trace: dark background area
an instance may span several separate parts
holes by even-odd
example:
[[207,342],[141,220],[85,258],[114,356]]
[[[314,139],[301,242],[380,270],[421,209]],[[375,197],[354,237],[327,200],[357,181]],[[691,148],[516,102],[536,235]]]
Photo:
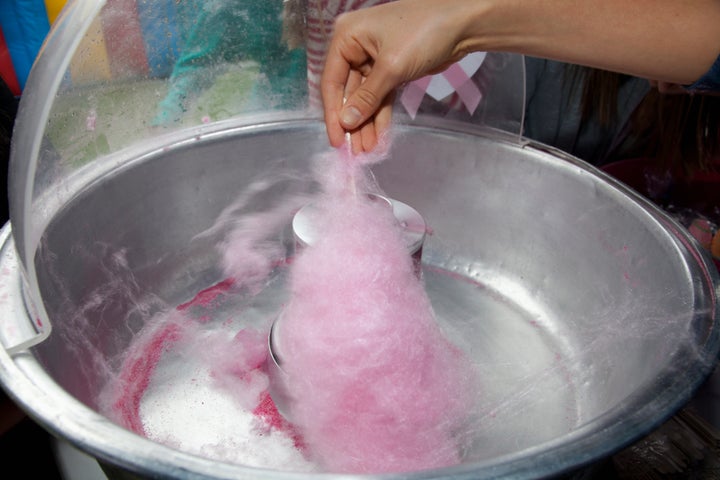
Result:
[[[18,408],[12,400],[4,391],[0,390],[0,464],[4,470],[0,477],[10,480],[15,479],[58,480],[63,478],[59,473],[52,448],[51,438],[49,434]],[[13,127],[19,102],[0,77],[0,192],[0,221],[3,226],[9,219],[7,187],[10,146]]]
[[18,100],[12,93],[0,76],[0,180],[2,187],[2,194],[0,200],[0,219],[3,223],[7,221],[9,217],[8,212],[7,185],[8,178],[7,173],[9,160],[10,142],[15,117],[17,112],[18,104]]

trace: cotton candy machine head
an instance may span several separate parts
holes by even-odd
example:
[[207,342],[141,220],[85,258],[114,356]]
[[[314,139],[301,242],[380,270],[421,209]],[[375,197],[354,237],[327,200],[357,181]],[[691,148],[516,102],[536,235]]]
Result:
[[[223,479],[236,478],[304,478],[322,471],[339,474],[306,451],[301,434],[274,410],[265,368],[269,327],[289,303],[297,240],[291,220],[300,208],[316,200],[329,164],[316,160],[331,155],[312,89],[319,70],[311,49],[323,10],[311,1],[305,10],[289,2],[129,2],[71,1],[54,27],[25,88],[13,141],[10,190],[11,220],[2,231],[2,265],[0,379],[5,390],[43,427],[98,459],[110,477]],[[583,162],[518,136],[522,109],[522,57],[489,53],[457,67],[467,74],[478,95],[455,92],[438,77],[426,95],[399,94],[388,157],[368,169],[377,192],[416,211],[426,223],[419,278],[439,328],[456,354],[468,359],[473,373],[471,402],[463,404],[463,421],[448,432],[456,462],[440,467],[418,466],[402,478],[536,478],[558,475],[592,465],[648,433],[685,404],[712,369],[719,351],[718,272],[682,226],[621,184]],[[400,339],[396,355],[413,355],[414,339]],[[223,42],[231,38],[243,47],[232,57]],[[420,367],[404,373],[422,380],[429,373]],[[334,424],[347,441],[357,434]],[[452,378],[456,369],[447,369],[434,380]],[[302,41],[302,25],[310,26],[304,49]],[[424,414],[433,403],[412,406]]]

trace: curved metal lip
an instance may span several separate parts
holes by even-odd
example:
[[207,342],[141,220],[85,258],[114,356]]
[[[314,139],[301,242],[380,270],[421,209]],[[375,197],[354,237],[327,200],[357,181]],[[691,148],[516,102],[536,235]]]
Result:
[[274,333],[276,324],[278,319],[277,319],[271,324],[268,336],[268,354],[269,358],[280,371],[285,372],[282,368],[282,362],[280,358],[277,354],[277,349],[275,345]]
[[[459,479],[500,478],[530,479],[556,475],[591,464],[619,450],[653,430],[684,405],[712,371],[720,353],[720,276],[706,253],[699,249],[695,240],[673,219],[639,195],[601,171],[578,159],[543,145],[521,139],[503,132],[445,120],[426,122],[419,117],[420,124],[411,128],[426,128],[483,137],[488,136],[519,148],[535,150],[540,154],[550,154],[602,179],[619,192],[630,197],[666,228],[678,244],[701,269],[710,298],[708,315],[712,317],[712,328],[706,337],[706,341],[692,352],[681,353],[694,367],[694,375],[667,375],[656,381],[642,392],[632,396],[622,405],[562,437],[501,457],[439,469],[400,474],[356,475],[339,475],[331,473],[309,474],[256,468],[220,462],[173,449],[128,431],[81,403],[64,390],[49,377],[30,350],[10,356],[4,349],[0,349],[0,380],[9,394],[26,412],[46,429],[100,460],[105,461],[139,474],[150,474],[179,479],[227,479],[250,478],[299,479],[314,478],[407,479],[455,478]],[[237,134],[241,131],[260,131],[306,126],[309,119],[268,123],[215,130],[207,138]],[[0,244],[10,252],[14,252],[9,221],[0,231]],[[0,257],[0,270],[8,263]],[[21,275],[20,271],[12,271],[12,275]],[[0,302],[0,315],[5,308]]]

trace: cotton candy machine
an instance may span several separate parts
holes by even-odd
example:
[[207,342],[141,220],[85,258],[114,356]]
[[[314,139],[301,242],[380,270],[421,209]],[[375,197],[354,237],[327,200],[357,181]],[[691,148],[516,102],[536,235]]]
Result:
[[[183,119],[160,125],[152,120],[171,80],[131,62],[132,42],[118,46],[114,18],[126,25],[170,25],[147,21],[146,2],[70,2],[33,71],[22,103],[14,140],[11,173],[11,221],[2,231],[0,382],[17,403],[49,431],[99,460],[110,478],[305,478],[326,470],[309,459],[262,392],[268,385],[258,369],[266,355],[267,330],[288,300],[288,276],[297,247],[291,217],[319,189],[313,159],[329,151],[323,125],[301,93],[277,87],[290,95],[260,109],[248,97],[269,92],[262,82],[275,80],[246,58],[210,68],[215,82],[205,96],[184,107]],[[645,435],[682,407],[713,369],[720,347],[718,300],[720,279],[708,256],[678,223],[626,187],[581,161],[518,136],[510,96],[483,90],[488,102],[471,118],[438,113],[442,105],[397,115],[389,157],[370,169],[383,194],[419,212],[426,224],[420,276],[440,328],[457,351],[471,360],[477,388],[457,436],[458,464],[381,478],[534,478],[557,476],[589,467]],[[246,282],[230,279],[221,264],[230,231],[259,246],[266,273]],[[127,60],[98,74],[97,35],[106,40],[106,57]],[[488,57],[483,65],[513,69],[513,56]],[[242,354],[228,360],[217,355],[230,345]],[[483,88],[491,89],[491,74],[480,68]],[[273,218],[260,233],[251,220]],[[242,96],[236,88],[245,80],[251,86]],[[258,419],[268,422],[265,431],[256,429]]]

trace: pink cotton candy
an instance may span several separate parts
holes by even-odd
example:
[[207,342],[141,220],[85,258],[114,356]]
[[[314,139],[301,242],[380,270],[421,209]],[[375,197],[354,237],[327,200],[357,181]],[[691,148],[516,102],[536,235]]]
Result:
[[287,375],[287,388],[293,400],[287,407],[287,415],[300,430],[310,455],[328,471],[356,473],[401,472],[452,465],[461,461],[461,431],[471,396],[470,367],[463,354],[446,339],[436,322],[430,303],[416,272],[391,210],[379,202],[370,202],[365,195],[333,194],[320,205],[325,208],[318,230],[321,234],[318,243],[303,249],[291,268],[291,299],[282,314],[278,349],[282,356],[282,367]]
[[[277,237],[277,232],[290,221],[294,212],[310,200],[310,195],[296,191],[299,185],[313,182],[309,177],[304,179],[297,175],[289,175],[285,173],[271,175],[254,181],[245,187],[245,191],[235,199],[233,203],[224,209],[211,227],[200,234],[197,238],[210,237],[221,234],[225,237],[219,244],[221,258],[221,266],[232,282],[235,289],[245,288],[254,294],[262,290],[264,282],[275,267],[284,260],[285,248]],[[272,202],[263,201],[264,207],[261,211],[257,209],[258,199],[266,196],[269,191],[281,190],[285,192]],[[292,187],[287,184],[292,183]]]

